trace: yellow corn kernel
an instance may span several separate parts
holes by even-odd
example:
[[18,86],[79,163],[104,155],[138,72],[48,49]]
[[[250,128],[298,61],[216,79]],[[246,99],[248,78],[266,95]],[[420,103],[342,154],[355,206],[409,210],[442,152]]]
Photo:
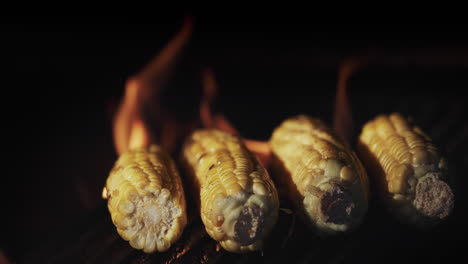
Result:
[[104,198],[108,199],[108,207],[113,222],[122,238],[130,242],[131,246],[137,249],[141,249],[146,253],[166,251],[181,235],[187,222],[186,205],[181,179],[174,163],[169,154],[156,145],[133,149],[122,154],[115,164],[107,180],[103,192]]
[[347,231],[359,225],[367,209],[367,202],[368,184],[366,172],[354,152],[335,136],[333,132],[320,120],[301,115],[286,120],[274,130],[270,142],[274,156],[273,161],[273,168],[278,177],[278,181],[289,187],[289,194],[295,205],[298,212],[302,212],[308,222],[322,234]]
[[207,232],[212,238],[220,242],[221,246],[229,251],[239,253],[261,249],[263,241],[273,227],[277,219],[279,204],[277,192],[267,172],[255,156],[246,147],[240,139],[218,130],[200,130],[193,133],[185,143],[182,156],[185,166],[198,188],[201,216]]
[[417,226],[425,226],[434,224],[439,220],[448,216],[453,207],[453,194],[450,187],[444,182],[447,172],[444,161],[440,154],[427,135],[418,127],[398,113],[388,115],[380,115],[364,126],[358,142],[358,152],[372,176],[376,178],[376,182],[380,183],[383,188],[381,192],[384,198],[389,204],[392,210],[400,220],[411,223]]

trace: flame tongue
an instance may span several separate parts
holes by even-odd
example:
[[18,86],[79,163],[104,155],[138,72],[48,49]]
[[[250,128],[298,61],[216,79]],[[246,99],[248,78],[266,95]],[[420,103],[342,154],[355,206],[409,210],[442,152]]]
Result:
[[[141,114],[141,110],[140,95],[143,87],[138,85],[135,81],[128,81],[126,86],[125,93],[122,103],[120,105],[114,120],[113,126],[114,138],[114,143],[118,154],[121,154],[127,150],[130,146],[130,141],[132,141],[132,131],[135,129],[140,130],[135,132],[136,134],[147,133],[147,132],[140,131],[145,128],[142,119]],[[134,128],[134,126],[140,126],[140,128]]]
[[[207,69],[202,73],[203,91],[203,98],[200,107],[200,118],[204,127],[209,128],[214,128],[222,130],[233,135],[239,136],[239,132],[231,122],[227,118],[223,113],[214,113],[213,106],[217,95],[218,87],[213,71],[211,69]],[[255,153],[262,164],[267,167],[270,161],[271,151],[268,142],[259,141],[247,139],[243,139],[248,149]]]
[[[139,73],[127,81],[124,97],[119,107],[113,123],[114,142],[118,155],[124,152],[131,148],[135,148],[158,142],[169,151],[173,150],[178,134],[182,133],[181,125],[177,124],[175,120],[169,120],[161,104],[161,94],[169,79],[178,60],[190,38],[192,31],[192,23],[190,19],[186,19],[180,30],[168,43],[154,59]],[[160,131],[152,131],[148,125],[153,123],[157,124],[161,127]]]
[[149,130],[145,125],[145,123],[141,120],[135,120],[132,125],[130,133],[129,141],[128,145],[130,149],[148,145],[152,142],[151,137],[151,133],[150,135]]
[[344,61],[340,66],[338,74],[338,80],[336,92],[335,111],[334,110],[333,127],[334,129],[341,138],[347,142],[351,142],[352,135],[353,131],[353,124],[351,106],[350,107],[349,97],[347,93],[348,86],[348,82],[352,74],[360,70],[367,62],[368,57],[353,57]]
[[[114,139],[116,150],[120,154],[131,148],[139,147],[158,142],[170,152],[174,150],[178,138],[195,126],[195,121],[188,124],[181,124],[174,119],[169,118],[170,113],[164,112],[161,102],[161,91],[168,81],[179,58],[192,33],[192,23],[188,18],[179,31],[164,48],[142,71],[127,82],[124,99],[120,105],[114,120]],[[351,75],[362,67],[366,63],[366,58],[351,58],[342,63],[339,71],[334,118],[334,127],[340,136],[349,142],[352,131],[352,116],[347,93],[347,83]],[[213,107],[218,91],[216,80],[212,71],[208,69],[203,72],[202,80],[203,84],[203,95],[200,107],[200,120],[205,128],[217,128],[234,135],[239,135],[238,131],[222,113],[214,113]],[[267,166],[270,159],[271,151],[267,142],[243,139],[248,148],[257,155],[263,164]],[[148,125],[155,123],[161,128],[153,133]]]

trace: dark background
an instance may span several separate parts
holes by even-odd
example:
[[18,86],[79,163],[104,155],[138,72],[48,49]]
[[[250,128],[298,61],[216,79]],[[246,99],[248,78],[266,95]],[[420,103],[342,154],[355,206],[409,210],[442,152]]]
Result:
[[[461,249],[466,245],[466,197],[463,193],[467,183],[462,169],[468,158],[463,146],[467,146],[466,90],[468,86],[468,42],[464,29],[446,25],[323,25],[267,23],[246,23],[195,17],[195,29],[192,41],[171,85],[173,92],[169,100],[173,108],[181,112],[195,109],[198,97],[194,96],[200,88],[200,69],[212,65],[220,86],[219,106],[245,137],[266,140],[274,127],[285,118],[297,113],[305,113],[320,117],[330,124],[332,120],[334,94],[339,63],[349,56],[373,54],[369,65],[352,77],[350,88],[356,131],[366,121],[382,112],[400,111],[418,118],[422,126],[441,146],[443,153],[453,158],[457,196],[456,211],[450,221],[437,230],[434,242],[447,245],[441,253],[434,253],[436,261],[444,259],[445,255],[464,254]],[[180,25],[182,16],[161,19],[155,24],[132,24],[114,20],[96,21],[86,18],[71,18],[60,24],[35,23],[19,24],[21,19],[11,19],[12,24],[0,25],[1,106],[3,145],[3,159],[0,177],[1,209],[0,247],[14,260],[29,252],[75,220],[99,205],[101,190],[108,173],[116,158],[112,140],[112,110],[122,95],[126,79],[137,72],[159,51]],[[430,250],[421,246],[422,251]]]

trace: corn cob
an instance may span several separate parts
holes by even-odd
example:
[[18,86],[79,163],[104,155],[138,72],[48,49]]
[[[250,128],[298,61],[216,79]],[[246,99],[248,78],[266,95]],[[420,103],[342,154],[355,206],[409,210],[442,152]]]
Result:
[[432,144],[431,140],[421,129],[399,114],[395,113],[390,115],[381,115],[366,124],[363,129],[359,139],[358,146],[359,154],[376,179],[384,189],[382,192],[391,209],[400,220],[421,227],[430,226],[449,215],[453,207],[453,194],[451,189],[444,180],[447,174],[446,163],[435,146]]
[[257,250],[261,248],[264,240],[273,227],[277,219],[279,204],[277,192],[267,172],[254,155],[245,146],[239,138],[218,130],[200,130],[193,133],[188,139],[184,146],[182,159],[195,184],[198,194],[202,220],[209,235],[220,243],[223,248],[229,251],[239,253]]
[[301,115],[286,120],[278,127],[274,131],[270,140],[270,144],[273,152],[272,166],[281,185],[289,187],[288,194],[295,206],[298,213],[304,217],[306,221],[321,234],[329,234],[347,231],[359,225],[367,209],[367,200],[368,186],[367,175],[355,153],[335,136],[333,132],[320,120]]
[[186,207],[182,183],[174,162],[164,150],[155,145],[131,149],[120,156],[110,174],[103,191],[103,196],[108,199],[108,208],[118,232],[123,239],[130,241],[130,245],[137,249],[142,249],[146,253],[166,251],[180,236],[187,222]]

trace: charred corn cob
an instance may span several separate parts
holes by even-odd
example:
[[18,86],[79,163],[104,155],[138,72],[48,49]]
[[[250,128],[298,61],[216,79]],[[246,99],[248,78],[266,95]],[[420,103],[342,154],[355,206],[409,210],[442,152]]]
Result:
[[122,154],[117,161],[106,182],[103,192],[103,196],[108,199],[108,208],[118,232],[123,239],[130,241],[130,245],[137,249],[142,249],[146,253],[166,251],[180,236],[187,222],[186,207],[184,194],[181,179],[174,163],[169,154],[155,144],[150,146],[132,149]]
[[431,225],[448,216],[453,207],[453,194],[451,189],[444,180],[447,174],[446,163],[435,146],[432,144],[431,140],[421,129],[399,114],[395,113],[390,115],[381,115],[365,125],[359,138],[358,147],[359,154],[372,174],[384,189],[382,193],[394,212],[400,220],[423,227]]
[[198,190],[198,194],[202,220],[209,235],[220,243],[223,248],[229,251],[239,253],[260,249],[265,238],[271,230],[277,219],[279,203],[277,192],[267,172],[254,155],[244,145],[240,139],[218,130],[200,130],[193,133],[188,139],[184,146],[182,159]]
[[355,227],[360,223],[367,209],[368,182],[366,173],[361,163],[353,151],[337,138],[331,130],[320,120],[301,115],[286,120],[274,130],[270,142],[273,152],[272,167],[277,176],[279,182],[288,187],[288,194],[295,205],[297,211],[321,234],[328,234],[346,231]]

